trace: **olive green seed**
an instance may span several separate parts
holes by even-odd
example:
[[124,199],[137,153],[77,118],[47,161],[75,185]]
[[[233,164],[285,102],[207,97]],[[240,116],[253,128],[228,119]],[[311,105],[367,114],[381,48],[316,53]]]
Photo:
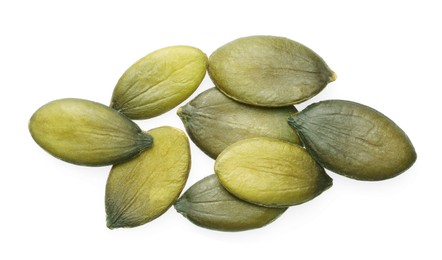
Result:
[[273,208],[260,206],[246,202],[234,196],[224,189],[218,180],[217,176],[213,174],[204,178],[193,185],[177,200],[174,206],[176,210],[193,223],[201,227],[222,231],[243,231],[262,227],[272,222],[285,212],[287,208]]
[[226,44],[214,51],[209,58],[208,73],[215,85],[226,95],[238,101],[253,105],[269,107],[275,107],[291,105],[300,103],[314,96],[324,89],[326,85],[336,79],[336,74],[331,70],[320,56],[302,44],[284,37],[258,35],[240,38]]
[[178,109],[177,113],[181,119],[187,132],[194,143],[205,153],[214,159],[229,145],[243,139],[262,136],[272,137],[300,145],[300,140],[297,134],[287,123],[288,117],[297,113],[296,107],[292,106],[274,108],[270,108],[253,106],[241,103],[229,98],[223,94],[216,88],[210,88],[200,94],[184,106]]

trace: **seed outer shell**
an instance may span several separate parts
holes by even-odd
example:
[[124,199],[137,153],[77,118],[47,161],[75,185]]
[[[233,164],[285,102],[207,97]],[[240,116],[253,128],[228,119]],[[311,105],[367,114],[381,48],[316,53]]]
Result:
[[309,155],[305,149],[300,146],[273,138],[263,137],[257,137],[239,141],[231,145],[222,152],[217,158],[215,162],[215,170],[220,182],[229,192],[243,200],[259,205],[271,207],[283,207],[301,204],[314,198],[330,187],[332,186],[332,179],[326,174],[324,169]]
[[201,93],[187,104],[178,109],[177,113],[184,125],[187,133],[194,143],[205,153],[209,156],[214,159],[229,145],[243,139],[262,136],[272,137],[297,144],[301,144],[300,140],[296,132],[287,123],[288,117],[297,113],[296,107],[290,106],[273,108],[252,106],[238,102],[226,96],[216,88],[211,88]]
[[330,170],[353,179],[371,181],[378,181],[392,178],[400,174],[412,166],[417,159],[417,155],[412,143],[404,131],[389,118],[380,112],[370,107],[356,102],[344,100],[326,100],[310,105],[296,115],[290,117],[288,121],[298,132],[305,146],[316,160],[326,168]]
[[183,189],[188,177],[191,165],[191,157],[188,138],[182,130],[168,126],[164,126],[147,131],[156,140],[150,149],[146,150],[137,157],[127,162],[114,165],[111,170],[106,184],[105,201],[108,228],[112,229],[116,228],[133,227],[139,226],[149,222],[157,218],[170,208],[179,196]]
[[152,137],[148,134],[142,131],[136,124],[120,113],[109,107],[99,103],[83,99],[71,98],[66,98],[52,101],[39,108],[32,116],[28,125],[31,135],[37,144],[53,156],[70,163],[89,166],[99,166],[110,165],[131,159],[147,148],[151,146],[153,141]]
[[226,95],[240,102],[258,106],[275,107],[297,104],[309,99],[323,90],[328,83],[336,80],[336,75],[328,66],[320,56],[302,44],[287,38],[275,36],[258,35],[240,38],[223,45],[212,53],[209,58],[208,72],[210,77],[217,87]]
[[281,214],[285,212],[287,208],[276,208],[264,207],[249,203],[239,199],[231,194],[226,190],[220,184],[216,175],[212,174],[204,178],[193,185],[178,199],[174,205],[176,210],[193,223],[201,227],[221,231],[243,231],[253,229],[260,228],[276,220]]
[[110,106],[123,113],[131,119],[146,119],[158,116],[172,109],[189,97],[195,91],[202,81],[206,73],[207,63],[207,55],[199,49],[191,46],[170,46],[155,51],[140,59],[126,70],[119,80],[114,89]]

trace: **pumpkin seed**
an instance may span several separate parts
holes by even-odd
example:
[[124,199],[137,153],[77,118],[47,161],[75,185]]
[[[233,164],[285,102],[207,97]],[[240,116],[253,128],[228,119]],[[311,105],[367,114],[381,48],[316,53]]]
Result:
[[68,98],[53,101],[44,105],[33,114],[29,122],[29,130],[35,142],[52,155],[58,158],[71,163],[82,165],[96,166],[109,165],[130,159],[152,145],[152,138],[149,134],[145,133],[133,122],[123,115],[105,105],[90,101],[81,99]]
[[175,107],[191,95],[200,84],[204,77],[206,72],[207,62],[207,55],[200,50],[196,48],[188,46],[172,46],[157,50],[147,55],[139,60],[126,71],[119,80],[114,90],[111,103],[111,107],[123,113],[132,119],[145,119],[154,117],[164,113]]
[[142,225],[153,220],[165,212],[175,201],[183,189],[188,177],[190,169],[190,152],[188,139],[184,132],[178,129],[167,126],[151,129],[148,133],[152,135],[155,140],[154,144],[150,149],[146,150],[137,157],[127,162],[119,164],[113,166],[107,181],[105,197],[105,201],[107,217],[107,225],[110,229],[124,227],[134,227]]
[[214,87],[205,91],[200,94],[186,105],[178,109],[177,113],[183,122],[186,130],[192,140],[201,150],[214,159],[229,145],[243,139],[261,136],[273,137],[290,142],[300,144],[299,138],[295,131],[287,124],[287,120],[290,115],[294,115],[297,111],[295,107],[291,106],[276,108],[268,108],[252,106],[237,102],[227,97]]
[[307,149],[324,167],[348,177],[361,180],[382,180],[394,177],[411,167],[417,158],[415,150],[411,142],[403,130],[396,125],[392,120],[374,109],[358,103],[342,100],[327,100],[310,105],[298,114],[289,117],[289,124],[296,128]]
[[215,85],[226,95],[238,101],[252,105],[276,107],[296,104],[306,100],[317,94],[329,83],[336,79],[336,75],[317,54],[302,44],[286,38],[273,36],[250,36],[237,39],[218,48],[209,58],[208,72]]
[[176,201],[175,206],[176,210],[193,223],[199,226],[206,228],[223,231],[243,231],[262,227],[273,221],[281,215],[288,208],[274,208],[264,207],[252,204],[239,199],[227,192],[220,184],[217,177],[213,174],[204,178],[193,185]]
[[332,180],[325,172],[302,147],[297,145],[272,138],[264,137],[257,137],[239,141],[231,145],[222,152],[217,158],[215,162],[215,171],[222,185],[230,192],[239,198],[255,204],[273,207],[289,206],[299,204],[312,199],[327,189],[332,185]]

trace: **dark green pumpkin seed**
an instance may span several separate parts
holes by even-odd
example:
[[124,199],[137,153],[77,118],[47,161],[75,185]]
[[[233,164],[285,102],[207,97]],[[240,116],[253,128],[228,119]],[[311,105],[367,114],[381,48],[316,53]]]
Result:
[[176,210],[193,223],[197,225],[205,228],[223,231],[243,231],[262,227],[273,221],[281,215],[288,208],[274,208],[264,207],[249,203],[239,199],[228,192],[221,186],[216,175],[211,175],[199,181],[192,186],[179,198],[175,204]]
[[214,87],[205,91],[181,108],[177,112],[184,124],[186,131],[197,146],[208,155],[215,159],[227,146],[240,140],[260,136],[264,136],[276,138],[290,142],[300,144],[299,138],[295,131],[287,124],[287,120],[290,115],[294,115],[297,111],[295,107],[291,106],[276,108],[268,108],[252,106],[237,102],[227,97]]
[[208,72],[215,85],[228,96],[241,102],[253,105],[272,107],[286,106],[296,104],[306,100],[316,95],[330,82],[335,80],[336,75],[316,53],[303,45],[287,38],[272,36],[252,36],[237,39],[217,49],[209,58]]
[[411,142],[402,129],[397,126],[394,122],[379,112],[367,106],[355,102],[340,100],[328,100],[312,104],[296,115],[290,117],[289,124],[296,128],[303,142],[312,155],[326,168],[348,177],[361,180],[382,180],[394,177],[411,167],[417,158],[415,150]]

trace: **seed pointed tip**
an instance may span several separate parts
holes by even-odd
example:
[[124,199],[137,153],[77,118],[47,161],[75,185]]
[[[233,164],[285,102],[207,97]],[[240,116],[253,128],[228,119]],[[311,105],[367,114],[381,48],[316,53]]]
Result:
[[183,206],[184,202],[181,196],[179,199],[177,199],[173,205],[175,209],[177,212],[182,214],[184,206],[184,204]]
[[287,121],[289,125],[296,128],[300,126],[300,124],[297,119],[299,118],[295,115],[290,115],[292,116],[289,116]]
[[179,117],[181,117],[183,113],[183,107],[179,107],[177,110],[177,112],[176,112]]
[[106,221],[106,225],[108,229],[112,230],[118,228],[118,227],[119,226],[115,225],[115,221],[111,220],[111,218],[107,217]]
[[288,122],[290,122],[294,121],[294,116],[292,115],[291,114],[288,118]]
[[187,109],[187,105],[186,105],[184,106],[183,106],[179,108],[178,109],[176,113],[180,119],[181,119],[183,123],[186,123],[187,122],[188,114]]
[[324,186],[324,190],[326,190],[332,187],[333,185],[333,180],[330,176],[326,175],[325,185]]
[[333,70],[332,73],[330,77],[329,78],[329,82],[332,82],[336,80],[337,79],[337,75]]
[[126,228],[134,226],[132,225],[129,223],[128,223],[122,219],[117,217],[118,218],[114,217],[108,215],[106,219],[106,225],[108,229],[112,230],[120,228]]
[[154,142],[154,140],[152,136],[148,133],[144,131],[142,131],[139,133],[140,143],[141,144],[140,146],[142,149],[143,150],[152,146]]

